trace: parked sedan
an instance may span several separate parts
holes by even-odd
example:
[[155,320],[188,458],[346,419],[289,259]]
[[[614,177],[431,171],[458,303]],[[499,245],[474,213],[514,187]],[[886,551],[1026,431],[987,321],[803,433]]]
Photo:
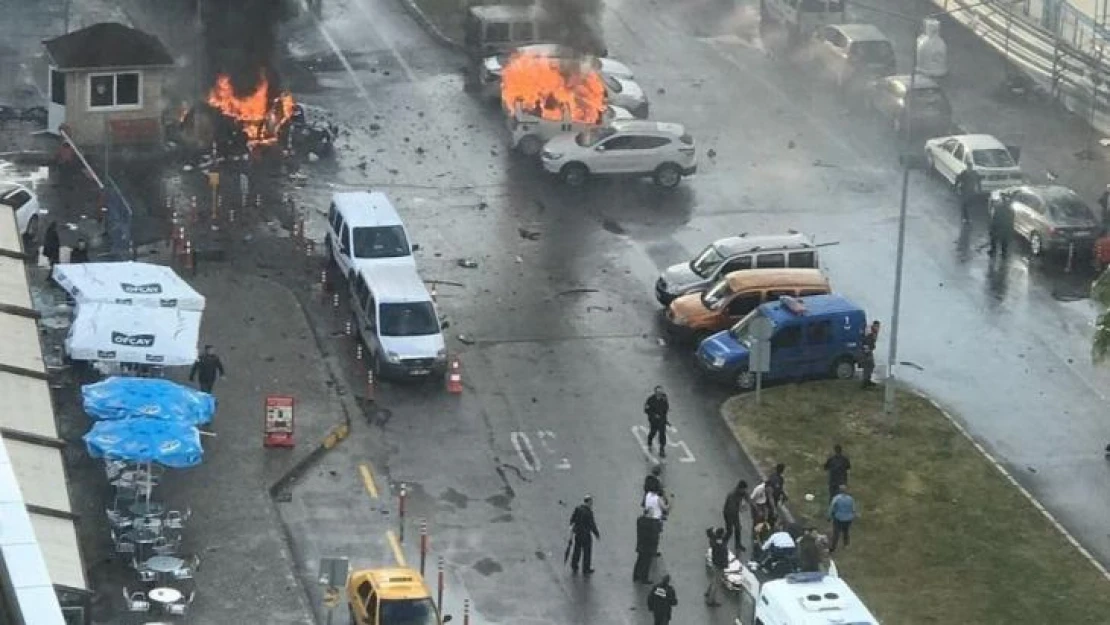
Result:
[[894,74],[896,69],[894,49],[888,38],[875,26],[870,24],[838,24],[824,26],[815,31],[814,40],[808,52],[819,71],[843,88],[858,88],[867,85],[863,81]]
[[[929,137],[947,133],[951,127],[951,106],[944,92],[933,79],[923,76],[916,76],[913,81],[913,94],[909,96],[911,80],[909,76],[897,75],[878,79],[872,82],[867,95],[867,106],[881,115],[898,133],[902,134],[908,120],[910,132],[916,136]],[[907,110],[911,117],[907,120]]]
[[992,216],[997,208],[1008,203],[1014,211],[1014,232],[1028,241],[1031,254],[1037,257],[1046,251],[1065,250],[1072,244],[1076,252],[1085,252],[1092,249],[1101,227],[1094,213],[1075,191],[1059,185],[1026,185],[999,190],[991,193],[988,210]]
[[1017,158],[1011,149],[992,135],[959,135],[933,138],[925,142],[925,156],[928,168],[934,171],[947,181],[955,188],[960,174],[966,169],[973,169],[979,176],[978,187],[974,189],[956,189],[966,195],[978,195],[1020,184],[1024,180],[1024,176],[1017,162]]
[[579,187],[593,174],[635,177],[652,177],[657,184],[664,187],[676,187],[683,177],[695,174],[697,170],[696,148],[694,140],[680,124],[635,120],[613,122],[607,126],[587,130],[577,134],[559,134],[549,141],[542,150],[542,164],[547,172],[559,175],[566,184]]
[[0,183],[0,204],[14,211],[18,230],[26,243],[31,243],[38,234],[40,216],[46,213],[40,206],[37,196],[29,188],[13,183]]

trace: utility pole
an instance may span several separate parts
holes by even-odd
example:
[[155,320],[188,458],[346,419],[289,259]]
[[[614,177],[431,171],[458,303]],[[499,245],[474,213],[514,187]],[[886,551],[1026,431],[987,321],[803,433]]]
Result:
[[63,35],[69,33],[70,12],[71,6],[71,0],[66,0],[64,7],[64,30]]

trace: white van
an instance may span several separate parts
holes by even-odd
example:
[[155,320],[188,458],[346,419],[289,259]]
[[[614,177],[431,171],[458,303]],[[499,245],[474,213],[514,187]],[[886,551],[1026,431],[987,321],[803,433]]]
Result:
[[400,217],[386,195],[380,192],[355,191],[334,193],[329,209],[327,233],[325,243],[328,259],[348,280],[352,279],[357,269],[378,264],[416,266],[412,253],[420,248],[416,245],[410,245],[408,234]]
[[734,625],[827,625],[831,624],[878,625],[878,621],[859,598],[843,580],[835,574],[818,573],[792,573],[781,579],[775,579],[761,583],[743,583],[740,588],[739,614]]
[[447,355],[440,321],[432,298],[413,265],[366,265],[358,268],[350,285],[352,314],[360,339],[368,351],[369,361],[376,375],[403,379],[426,378],[442,374],[446,371]]

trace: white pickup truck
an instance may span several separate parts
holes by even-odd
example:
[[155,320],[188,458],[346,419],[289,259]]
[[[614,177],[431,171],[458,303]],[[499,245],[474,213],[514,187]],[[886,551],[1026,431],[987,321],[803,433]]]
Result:
[[511,147],[527,156],[535,156],[539,154],[544,144],[556,135],[566,133],[576,133],[592,128],[606,125],[613,121],[634,119],[633,115],[625,109],[610,105],[603,111],[596,123],[590,123],[573,120],[568,108],[564,105],[561,109],[561,120],[554,120],[543,117],[538,111],[526,109],[522,103],[517,102],[511,111],[507,111],[507,123],[511,138]]

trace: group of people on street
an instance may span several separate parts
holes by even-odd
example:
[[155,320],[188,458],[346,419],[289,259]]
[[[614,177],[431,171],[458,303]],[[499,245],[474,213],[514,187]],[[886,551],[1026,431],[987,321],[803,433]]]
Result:
[[[723,526],[706,528],[712,574],[704,594],[706,606],[720,607],[719,595],[731,557],[729,546],[731,540],[736,554],[744,553],[742,512],[745,507],[749,509],[755,559],[765,571],[821,571],[823,537],[812,527],[801,529],[789,527],[778,511],[789,499],[785,489],[785,463],[777,463],[770,475],[750,489],[747,480],[741,480],[726,494],[722,510]],[[670,505],[664,489],[662,465],[657,463],[644,479],[636,528],[636,559],[633,568],[633,582],[652,585],[650,573],[654,559],[660,555],[660,540]],[[829,501],[827,515],[832,526],[831,553],[842,543],[845,548],[850,544],[850,528],[856,514],[854,501],[847,488],[851,462],[838,443],[822,467],[827,472]],[[570,533],[564,560],[568,559],[573,574],[593,575],[592,558],[593,540],[601,540],[593,509],[593,498],[587,495],[571,514],[569,525]],[[657,438],[660,460],[665,457],[669,401],[662,387],[657,386],[645,402],[644,411],[649,421],[649,451]],[[669,575],[664,575],[649,590],[645,601],[656,625],[667,625],[677,604],[677,596]],[[865,343],[872,351],[881,326],[877,321],[870,326]],[[865,386],[869,379],[869,371],[865,370]]]
[[[51,269],[60,262],[61,242],[57,222],[51,222],[48,226],[43,237],[42,255],[46,257],[49,261]],[[89,262],[89,252],[87,240],[83,238],[79,238],[75,246],[71,249],[68,262],[74,264],[85,263]]]

